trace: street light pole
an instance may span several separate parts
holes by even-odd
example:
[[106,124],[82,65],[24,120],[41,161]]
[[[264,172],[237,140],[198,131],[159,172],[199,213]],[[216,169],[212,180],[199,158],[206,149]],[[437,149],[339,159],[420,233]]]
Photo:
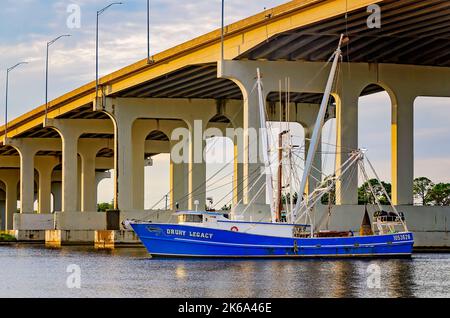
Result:
[[114,5],[120,5],[124,4],[121,2],[114,2],[105,7],[97,12],[96,27],[96,101],[98,98],[99,76],[99,16],[103,13],[109,8]]
[[150,52],[150,0],[147,0],[147,63],[149,64],[151,63]]
[[5,102],[5,134],[4,132],[5,138],[5,142],[7,137],[8,123],[8,97],[9,79],[9,73],[16,68],[22,65],[27,64],[29,64],[26,62],[21,62],[7,69],[6,79],[6,83]]
[[68,34],[66,34],[58,37],[49,42],[47,42],[46,59],[46,71],[45,90],[45,120],[47,120],[48,110],[48,84],[49,64],[49,47],[57,41],[63,37],[69,37],[72,35]]
[[225,17],[225,0],[222,0],[221,17],[221,58],[222,62],[224,59],[224,35],[225,21],[224,23]]

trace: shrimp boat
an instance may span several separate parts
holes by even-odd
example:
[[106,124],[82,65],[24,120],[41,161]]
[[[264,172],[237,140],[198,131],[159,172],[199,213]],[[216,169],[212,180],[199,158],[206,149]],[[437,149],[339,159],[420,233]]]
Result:
[[[370,192],[374,195],[378,210],[371,221],[366,210],[362,227],[359,233],[323,230],[315,221],[315,209],[325,195],[336,189],[336,184],[355,166],[359,168],[368,181],[365,161],[376,176],[374,168],[367,158],[364,150],[353,150],[349,152],[349,157],[336,172],[320,180],[318,186],[310,194],[298,197],[295,206],[291,202],[291,209],[283,215],[281,199],[281,187],[278,185],[278,197],[275,201],[268,147],[269,140],[267,130],[266,111],[262,91],[262,82],[259,69],[257,69],[257,83],[259,98],[259,111],[266,170],[265,174],[271,209],[271,222],[260,222],[244,221],[236,216],[228,217],[222,213],[207,211],[180,211],[175,213],[179,223],[174,224],[139,221],[129,221],[129,224],[153,257],[231,258],[267,258],[356,257],[411,257],[414,241],[412,233],[408,231],[404,215],[393,206],[388,194],[377,175],[379,186],[390,203],[392,211],[385,212],[376,195],[372,183],[368,183]],[[309,175],[313,166],[314,157],[317,150],[338,64],[341,57],[341,46],[344,40],[342,35],[338,47],[333,56],[331,69],[307,155],[304,161],[304,168],[298,193],[305,193]]]

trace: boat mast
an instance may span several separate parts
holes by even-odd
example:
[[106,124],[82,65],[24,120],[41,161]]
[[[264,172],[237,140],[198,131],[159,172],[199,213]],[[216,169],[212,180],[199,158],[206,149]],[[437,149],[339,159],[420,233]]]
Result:
[[257,69],[257,85],[258,95],[260,124],[260,128],[262,148],[262,152],[265,165],[266,183],[268,188],[268,192],[271,211],[272,222],[275,223],[276,219],[274,203],[273,190],[272,175],[270,166],[269,153],[269,146],[268,148],[269,140],[267,129],[266,110],[263,96],[261,75],[259,67]]
[[279,139],[278,160],[278,180],[277,207],[276,220],[277,222],[281,222],[282,216],[283,202],[282,193],[283,183],[282,185],[283,173],[283,139],[284,135],[288,134],[288,133],[287,129],[279,134]]
[[315,157],[323,126],[326,113],[328,107],[329,101],[335,78],[338,62],[341,56],[341,47],[343,40],[343,35],[341,35],[338,47],[334,54],[334,58],[333,62],[327,83],[324,94],[314,128],[306,160],[305,162],[305,166],[299,190],[297,203],[295,209],[295,213],[299,211],[301,205],[304,199],[303,196],[305,192],[308,178],[312,168],[313,162]]

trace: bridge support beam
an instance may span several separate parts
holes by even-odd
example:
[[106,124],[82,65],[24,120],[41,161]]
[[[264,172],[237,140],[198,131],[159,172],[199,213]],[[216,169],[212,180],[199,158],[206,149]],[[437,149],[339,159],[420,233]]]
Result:
[[[193,210],[197,209],[201,211],[205,209],[206,201],[206,162],[204,156],[206,144],[206,141],[204,137],[204,133],[206,130],[209,118],[201,117],[194,120],[187,120],[190,133],[189,145],[188,184],[188,191],[189,195],[188,200],[188,209]],[[199,202],[198,206],[194,203]],[[201,136],[197,136],[200,132]]]
[[6,197],[5,208],[5,219],[1,222],[5,225],[1,230],[13,230],[14,219],[14,215],[17,211],[17,203],[18,195],[17,191],[20,178],[20,173],[19,169],[9,169],[7,170],[0,170],[0,179],[5,185],[5,193]]
[[[322,158],[321,154],[322,148],[321,142],[320,140],[317,150],[317,152],[314,158],[313,163],[313,168],[310,175],[308,179],[307,191],[307,195],[311,194],[317,187],[320,183],[322,179]],[[308,131],[305,135],[306,140],[305,141],[305,150],[309,152],[310,144],[309,140],[311,137],[311,135]]]
[[[360,92],[362,91],[362,87],[360,88],[355,84],[354,86],[350,86],[341,94],[336,97],[336,124],[337,130],[336,132],[337,138],[336,171],[338,176],[340,173],[340,166],[349,159],[349,149],[358,149],[358,104]],[[336,205],[353,205],[358,204],[358,174],[356,169],[356,173],[348,173],[343,176],[341,180],[336,183]]]
[[53,128],[61,134],[62,144],[62,212],[74,212],[78,211],[78,202],[79,195],[78,191],[79,187],[78,182],[78,140],[82,134],[96,133],[111,134],[113,131],[113,123],[109,120],[95,120],[73,119],[47,119],[43,126]]
[[[162,131],[169,137],[174,129],[184,127],[189,127],[189,131],[192,135],[196,120],[202,122],[202,129],[217,113],[217,102],[212,100],[153,99],[137,98],[107,98],[104,106],[101,101],[94,104],[94,110],[108,112],[114,118],[116,125],[116,178],[117,182],[116,197],[116,205],[121,210],[127,211],[138,210],[142,207],[143,190],[143,180],[138,176],[142,176],[143,157],[141,160],[142,145],[145,141],[144,130],[140,132],[133,128],[139,121],[144,120],[150,122],[152,118],[158,118],[155,126],[147,126],[145,132],[150,133],[150,128]],[[193,136],[189,144],[188,183],[187,191],[199,189],[189,197],[187,207],[194,207],[194,201],[199,200],[200,204],[199,208],[203,208],[206,190],[204,186],[206,175],[206,167],[204,163],[194,161],[194,156],[200,156],[203,161],[204,140],[200,142],[200,147],[192,139],[196,137],[198,142],[203,137]],[[239,104],[235,103],[226,109],[232,112],[230,118],[234,118]],[[183,191],[184,185],[179,188],[173,190],[172,206],[176,203],[177,191]],[[175,122],[175,126],[164,129],[163,121]],[[195,133],[202,135],[203,131],[199,130]],[[134,171],[131,175],[128,171]],[[137,192],[133,195],[133,189]],[[184,170],[185,166],[179,169]]]
[[38,152],[42,150],[49,151],[59,151],[61,146],[58,139],[23,138],[17,138],[15,139],[7,139],[5,144],[12,146],[19,152],[20,156],[20,209],[21,213],[34,213],[34,205],[35,163],[35,157]]
[[35,160],[36,169],[39,175],[38,192],[38,214],[47,214],[51,213],[51,196],[52,178],[52,174],[55,167],[60,163],[59,158],[55,157],[36,157]]
[[[189,164],[185,162],[174,162],[174,157],[175,156],[171,155],[170,164],[170,208],[173,210],[188,210],[188,198],[186,197],[189,192],[188,190],[188,186]],[[171,154],[173,154],[173,147],[175,147],[178,142],[172,140],[171,145]],[[183,157],[182,149],[179,155]],[[184,149],[187,149],[188,146],[185,146]]]
[[414,103],[415,97],[405,93],[396,92],[396,97],[392,109],[392,117],[391,144],[392,158],[391,162],[392,166],[392,200],[395,205],[413,205],[413,191],[414,169]]
[[53,195],[53,208],[54,212],[61,212],[62,210],[62,182],[60,181],[52,181],[51,188],[51,192]]

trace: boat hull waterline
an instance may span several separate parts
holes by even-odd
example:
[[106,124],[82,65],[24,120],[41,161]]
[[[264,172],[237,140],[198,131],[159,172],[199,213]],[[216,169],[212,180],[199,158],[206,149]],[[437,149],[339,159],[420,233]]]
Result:
[[411,257],[413,249],[413,234],[409,232],[384,235],[362,236],[331,238],[295,238],[258,235],[211,228],[172,224],[140,223],[133,223],[132,227],[148,251],[152,256],[169,257],[242,258],[304,258],[321,257],[326,258],[355,257]]

